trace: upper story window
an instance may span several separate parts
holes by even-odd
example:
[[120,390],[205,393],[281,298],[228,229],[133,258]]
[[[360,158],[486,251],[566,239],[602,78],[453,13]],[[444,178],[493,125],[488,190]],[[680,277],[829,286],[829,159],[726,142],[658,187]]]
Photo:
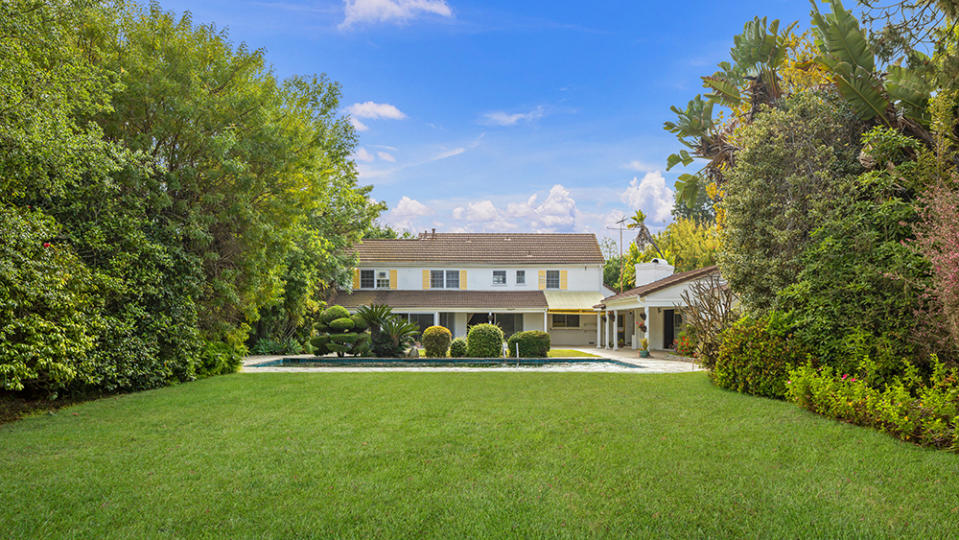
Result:
[[546,273],[546,289],[559,289],[561,284],[560,279],[560,270],[548,270]]
[[390,288],[390,277],[387,271],[380,270],[376,272],[376,288]]
[[517,270],[516,273],[516,284],[518,285],[522,285],[526,283],[525,278],[525,271],[523,270]]
[[375,270],[360,270],[360,288],[364,288],[369,289],[374,288],[375,284]]
[[493,273],[492,285],[507,285],[507,274],[505,270],[494,270]]
[[430,270],[430,288],[433,289],[447,288],[458,289],[460,286],[460,274],[458,270]]

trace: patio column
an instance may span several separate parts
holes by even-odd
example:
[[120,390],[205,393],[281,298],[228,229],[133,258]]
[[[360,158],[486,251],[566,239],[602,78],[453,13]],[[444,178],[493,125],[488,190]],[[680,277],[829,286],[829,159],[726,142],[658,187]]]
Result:
[[548,332],[548,310],[549,309],[545,310],[543,316],[544,328],[543,332]]
[[619,310],[615,310],[613,313],[613,351],[619,349]]
[[601,316],[600,312],[597,312],[596,319],[597,324],[596,337],[596,345],[595,343],[596,348],[601,348]]
[[438,326],[439,324],[439,313],[438,311],[433,313],[433,324],[434,326]]
[[610,311],[606,311],[605,314],[604,332],[605,348],[610,350],[611,346],[610,336],[611,320],[612,315]]
[[650,315],[649,306],[645,304],[644,308],[645,318],[645,324],[647,329],[644,336],[647,340],[647,347],[648,349],[652,347],[652,343],[649,343],[649,338],[651,334],[651,319]]

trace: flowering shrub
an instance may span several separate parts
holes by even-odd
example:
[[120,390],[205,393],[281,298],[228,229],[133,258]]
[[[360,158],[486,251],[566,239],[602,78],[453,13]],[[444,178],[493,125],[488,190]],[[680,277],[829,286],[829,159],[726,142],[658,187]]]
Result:
[[718,386],[744,393],[774,398],[784,398],[786,391],[786,381],[790,371],[808,360],[809,356],[805,348],[793,336],[791,326],[781,313],[774,312],[761,319],[745,317],[723,332],[715,365],[709,375]]
[[695,341],[685,332],[681,332],[675,340],[673,345],[676,354],[685,357],[691,357],[695,356]]
[[811,411],[854,424],[876,428],[904,440],[922,445],[959,450],[959,375],[956,368],[947,369],[934,355],[931,363],[933,371],[927,380],[919,376],[915,365],[907,364],[903,375],[881,389],[870,384],[877,365],[867,358],[863,363],[861,377],[841,373],[828,366],[817,368],[807,364],[791,371],[787,383],[786,398]]

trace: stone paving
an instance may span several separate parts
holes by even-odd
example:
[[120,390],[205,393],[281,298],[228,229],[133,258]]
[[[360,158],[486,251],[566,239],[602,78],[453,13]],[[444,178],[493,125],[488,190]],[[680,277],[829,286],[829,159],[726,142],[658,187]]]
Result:
[[541,366],[463,367],[365,367],[361,366],[349,367],[296,367],[260,366],[282,358],[311,358],[311,355],[259,356],[250,356],[244,359],[242,371],[247,373],[278,372],[294,373],[299,372],[481,372],[500,371],[533,373],[538,372],[612,372],[641,374],[646,373],[672,373],[697,371],[701,369],[687,359],[661,351],[654,351],[649,358],[639,358],[638,351],[628,349],[612,350],[589,348],[576,348],[575,350],[601,357],[596,359],[600,361],[604,358],[630,364],[637,368],[631,368],[609,363],[559,364]]

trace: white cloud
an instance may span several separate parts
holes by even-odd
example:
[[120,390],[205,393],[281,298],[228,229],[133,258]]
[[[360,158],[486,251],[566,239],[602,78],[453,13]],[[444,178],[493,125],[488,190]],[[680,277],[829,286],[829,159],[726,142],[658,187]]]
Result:
[[576,223],[576,202],[564,186],[557,184],[552,187],[544,200],[539,204],[537,194],[532,195],[525,203],[510,203],[507,207],[507,214],[511,217],[528,219],[532,230],[542,232],[569,231],[573,229]]
[[428,160],[428,162],[437,161],[465,153],[467,148],[459,147],[451,150],[442,152],[433,156],[433,157]]
[[356,131],[362,132],[368,130],[368,126],[367,126],[355,117],[350,117],[350,121]]
[[641,209],[652,222],[664,222],[670,220],[670,213],[674,203],[674,192],[667,187],[665,179],[658,170],[645,174],[641,180],[634,177],[627,188],[620,194],[620,199],[632,209]]
[[506,126],[513,126],[520,122],[532,122],[545,116],[545,110],[541,105],[526,113],[516,113],[510,114],[503,111],[494,111],[483,114],[483,123],[491,125]]
[[378,103],[371,101],[360,103],[355,103],[349,106],[347,110],[353,117],[371,119],[405,119],[407,116],[394,105],[385,103]]
[[369,152],[363,147],[359,147],[354,154],[354,158],[359,161],[368,162],[372,162],[374,159],[373,155]]
[[433,212],[427,206],[420,202],[407,196],[402,196],[396,206],[389,211],[385,218],[385,222],[398,229],[411,231],[415,231],[413,223],[414,219],[429,215]]
[[396,158],[392,155],[386,152],[382,151],[378,151],[377,156],[382,160],[394,163],[396,162]]
[[338,26],[342,29],[346,29],[357,23],[404,22],[423,14],[432,14],[444,17],[452,17],[453,13],[445,0],[344,0],[345,8],[345,20]]

